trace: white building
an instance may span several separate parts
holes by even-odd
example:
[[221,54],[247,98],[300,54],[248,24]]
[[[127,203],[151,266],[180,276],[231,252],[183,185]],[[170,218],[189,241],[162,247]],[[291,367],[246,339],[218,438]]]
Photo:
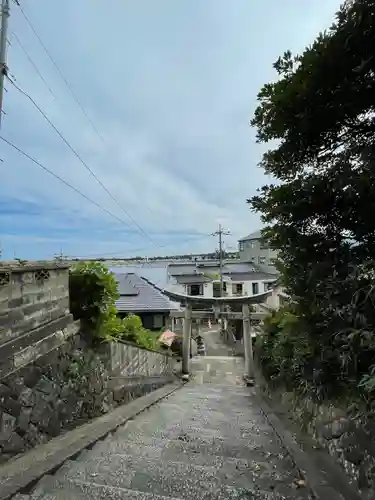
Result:
[[267,243],[262,240],[261,235],[261,231],[257,231],[244,237],[239,240],[239,254],[241,262],[251,262],[257,265],[263,266],[263,270],[267,267],[272,267],[277,256],[277,251],[269,247]]
[[[220,297],[220,270],[218,261],[201,261],[193,263],[173,263],[168,265],[168,283],[167,288],[178,293],[195,296],[210,297]],[[223,280],[224,296],[246,296],[257,295],[262,293],[270,288],[277,278],[277,274],[264,271],[261,266],[248,262],[232,261],[223,262]]]

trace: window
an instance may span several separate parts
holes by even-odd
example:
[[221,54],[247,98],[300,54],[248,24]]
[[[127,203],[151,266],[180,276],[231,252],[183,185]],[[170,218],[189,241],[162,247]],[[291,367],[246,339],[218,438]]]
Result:
[[155,329],[159,329],[163,327],[164,326],[163,315],[159,314],[155,314],[153,318],[153,326]]
[[189,295],[195,296],[198,296],[203,295],[203,286],[199,284],[192,284],[191,286],[190,284]]
[[142,316],[142,323],[143,327],[149,330],[152,330],[153,326],[153,319],[152,315],[148,314],[149,315],[145,314],[147,315]]
[[260,244],[260,249],[269,249],[269,247],[267,243],[262,241],[261,239]]
[[223,282],[223,292],[226,292],[227,290],[227,286],[226,282]]
[[239,243],[239,251],[243,251],[244,249],[244,243],[245,242],[241,241]]
[[243,284],[241,283],[239,283],[235,285],[235,294],[238,295],[242,295],[243,293]]
[[258,259],[259,264],[265,264],[266,260],[266,257],[264,256],[259,256]]
[[255,295],[259,294],[259,284],[257,283],[252,283],[252,294]]

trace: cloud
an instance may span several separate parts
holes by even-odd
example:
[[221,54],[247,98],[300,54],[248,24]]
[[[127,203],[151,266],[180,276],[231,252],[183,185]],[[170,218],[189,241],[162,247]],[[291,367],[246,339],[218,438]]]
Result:
[[24,20],[18,8],[13,5],[10,20],[10,30],[16,33],[53,91],[52,96],[13,37],[8,57],[10,71],[18,85],[34,99],[81,157],[120,203],[122,210],[100,186],[27,98],[8,83],[5,98],[5,114],[1,134],[114,215],[110,216],[1,142],[0,227],[1,242],[5,256],[16,253],[29,258],[47,257],[63,249],[66,254],[79,255],[143,249],[146,254],[161,253],[129,218],[127,213],[161,246],[168,245],[169,252],[213,250],[215,243],[208,235],[221,223],[232,230],[227,244],[235,245],[237,238],[260,227],[259,216],[250,212],[245,202],[267,179],[257,166],[262,152],[248,123],[256,104],[256,96],[262,84],[275,77],[271,64],[285,49],[299,51],[330,23],[339,1],[319,1],[306,5],[296,0],[259,2],[214,0],[181,2],[169,0],[129,2],[113,0],[105,5],[97,0],[66,0],[57,4],[48,0],[39,0],[37,9],[31,0],[24,0],[23,7],[94,125],[93,129]]

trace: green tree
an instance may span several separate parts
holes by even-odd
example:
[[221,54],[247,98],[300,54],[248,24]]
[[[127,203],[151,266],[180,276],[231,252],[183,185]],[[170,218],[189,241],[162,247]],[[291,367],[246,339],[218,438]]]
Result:
[[352,380],[356,384],[375,362],[374,342],[369,334],[375,327],[373,274],[375,249],[375,122],[374,117],[375,95],[375,57],[373,51],[375,36],[375,0],[355,0],[341,7],[332,26],[318,36],[312,45],[294,57],[289,50],[273,64],[279,79],[262,87],[258,97],[259,104],[252,121],[259,142],[277,144],[264,154],[261,164],[265,171],[276,179],[277,183],[262,187],[258,195],[248,201],[253,209],[260,212],[267,227],[263,234],[272,247],[279,249],[283,282],[296,304],[300,330],[308,338],[315,356],[314,362],[304,365],[305,376],[325,390],[333,385],[345,387]]
[[70,272],[70,309],[75,319],[80,319],[84,329],[94,333],[95,336],[102,337],[106,326],[108,319],[116,315],[115,301],[119,298],[118,289],[118,284],[114,274],[108,270],[106,266],[99,262],[80,262],[73,266]]

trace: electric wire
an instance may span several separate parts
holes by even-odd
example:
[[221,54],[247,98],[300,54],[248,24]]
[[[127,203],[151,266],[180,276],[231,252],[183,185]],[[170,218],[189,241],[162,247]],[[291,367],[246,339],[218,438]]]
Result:
[[[32,31],[62,79],[76,103],[83,113],[98,137],[105,145],[104,139],[91,119],[73,90],[48,48],[39,35],[36,29],[18,0],[14,0],[26,22]],[[159,247],[158,243],[143,229],[116,198],[106,187],[94,173],[90,168],[90,172],[111,198],[119,207],[145,237],[151,241],[155,246]],[[26,96],[28,95],[22,91]]]
[[20,4],[17,0],[15,0],[16,5],[19,7],[20,11],[26,22],[34,34],[43,49],[53,65],[59,74],[69,91],[75,101],[90,124],[93,129],[100,140],[104,142],[104,140],[86,111],[67,80],[62,71],[49,50],[46,45],[41,38],[33,24]]
[[12,32],[12,35],[17,42],[23,52],[36,72],[47,88],[52,96],[56,101],[56,97],[48,83],[45,79],[35,63],[19,38],[15,32]]
[[[157,246],[158,245],[153,239],[131,216],[116,200],[100,179],[90,167],[62,134],[53,123],[46,114],[35,101],[32,97],[23,90],[9,77],[8,78],[9,82],[21,93],[27,98],[31,101],[34,106],[54,130],[66,145],[72,152],[80,162],[89,172],[92,176],[114,201],[117,203],[127,216],[144,236]],[[129,227],[129,223],[128,225],[124,220],[123,223]]]
[[[118,255],[125,254],[125,252],[130,252],[134,254],[135,253],[146,251],[152,249],[149,247],[144,247],[142,248],[116,251],[116,252],[105,253],[97,254],[99,253],[91,254],[86,254],[83,256],[74,256],[74,258],[84,259],[85,258],[94,258],[96,257],[101,258],[101,257],[105,258]],[[192,238],[187,239],[179,242],[162,245],[158,248],[162,249],[173,246],[179,246],[189,242],[200,241],[209,237],[212,237],[212,234],[205,234],[200,236]]]
[[77,188],[64,179],[34,158],[17,146],[10,141],[6,139],[0,135],[0,139],[22,155],[28,159],[61,182],[101,210],[103,211],[121,223],[126,225],[129,227],[125,221],[92,199]]

